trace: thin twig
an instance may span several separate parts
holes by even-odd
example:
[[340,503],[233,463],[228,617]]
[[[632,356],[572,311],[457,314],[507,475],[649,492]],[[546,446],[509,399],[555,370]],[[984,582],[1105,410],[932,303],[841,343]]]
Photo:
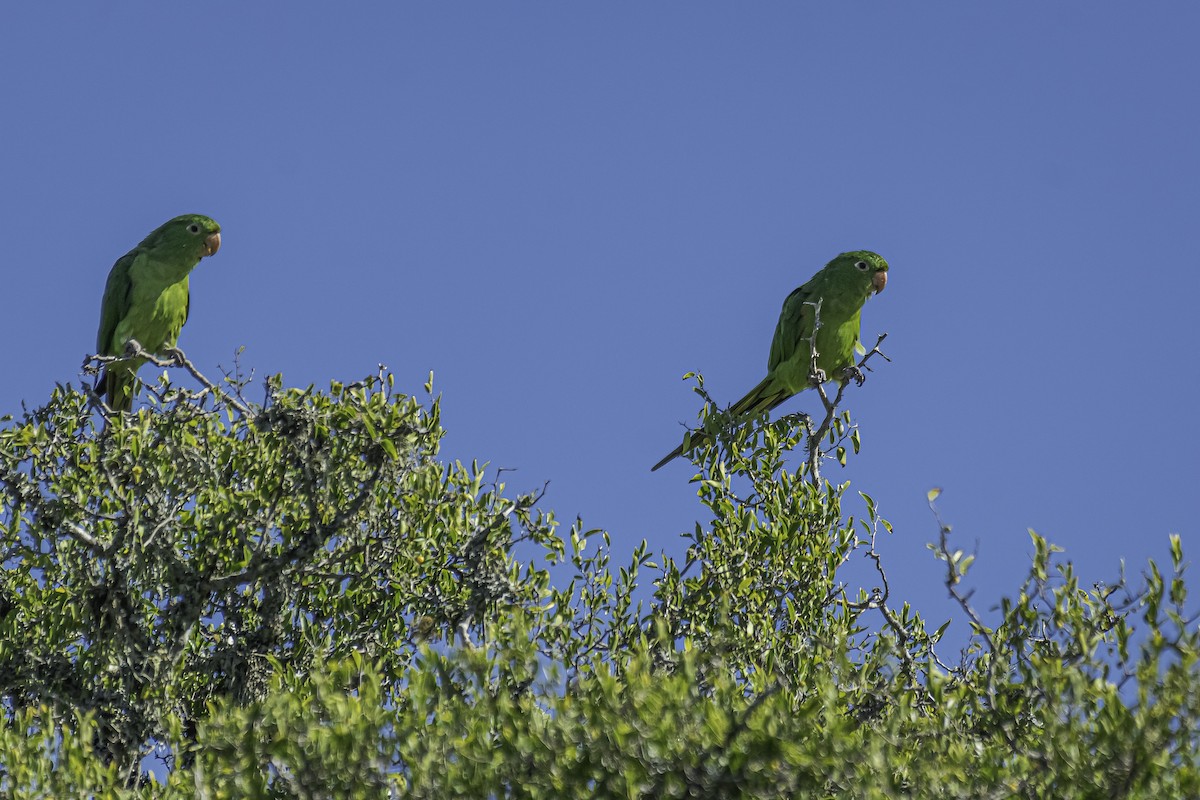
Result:
[[839,388],[831,401],[821,381],[828,378],[816,367],[818,355],[815,346],[815,338],[816,330],[819,326],[819,303],[812,304],[815,309],[814,334],[810,337],[811,361],[810,377],[826,411],[825,417],[815,430],[809,428],[807,440],[808,450],[808,463],[810,470],[810,481],[815,487],[820,483],[819,464],[822,455],[819,445],[829,431],[850,380],[850,374],[856,374],[861,377],[863,370],[872,371],[867,362],[876,354],[888,362],[892,361],[879,348],[888,335],[886,332],[879,335],[875,344],[853,367],[847,369],[839,379]]
[[[119,356],[111,356],[97,355],[88,357],[84,363],[84,371],[90,374],[96,372],[101,368],[114,364],[140,360],[161,368],[183,368],[207,390],[220,397],[228,404],[244,415],[249,416],[253,413],[251,408],[239,398],[224,391],[210,380],[188,359],[183,351],[176,347],[164,348],[162,355],[149,352],[137,340],[131,339],[126,343],[125,352]],[[111,413],[113,412],[101,401],[102,407]]]

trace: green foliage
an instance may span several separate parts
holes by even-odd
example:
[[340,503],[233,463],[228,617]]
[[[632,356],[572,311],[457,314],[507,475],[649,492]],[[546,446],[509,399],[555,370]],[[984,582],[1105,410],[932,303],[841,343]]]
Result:
[[[933,553],[973,635],[951,660],[919,614],[893,597],[875,539],[891,530],[867,494],[863,518],[849,517],[850,487],[820,478],[820,465],[858,451],[859,430],[824,392],[825,418],[790,417],[728,429],[701,417],[718,441],[692,452],[705,520],[690,533],[681,560],[637,546],[625,566],[615,566],[608,535],[576,523],[560,538],[537,493],[508,497],[480,468],[440,463],[438,403],[395,394],[389,374],[355,384],[298,392],[270,379],[262,405],[246,401],[237,382],[189,392],[161,382],[149,409],[99,425],[86,395],[66,389],[0,432],[0,546],[0,795],[19,797],[533,797],[1183,797],[1200,795],[1200,641],[1187,605],[1183,549],[1175,537],[1168,572],[1151,563],[1139,588],[1122,580],[1085,589],[1069,561],[1037,534],[1028,577],[989,619],[976,612],[964,587],[971,562],[940,518]],[[878,571],[878,588],[851,591],[843,568],[861,558]],[[798,446],[807,452],[794,472],[786,455]]]
[[[384,707],[382,690],[376,672],[363,670],[363,660],[357,655],[327,669],[301,675],[277,675],[270,692],[260,701],[243,708],[226,699],[215,704],[213,713],[201,726],[194,773],[208,796],[239,798],[304,797],[336,797],[348,800],[386,797],[390,788],[400,786],[399,776],[389,770],[388,746],[394,741],[387,726],[396,716]],[[190,787],[180,786],[181,794]]]
[[0,591],[17,604],[0,622],[0,692],[13,708],[48,706],[61,714],[84,710],[95,715],[97,751],[132,774],[166,739],[172,718],[193,732],[214,698],[258,699],[278,671],[304,673],[315,660],[361,653],[395,686],[402,680],[418,639],[454,631],[486,638],[489,624],[508,609],[538,603],[543,596],[545,575],[523,576],[507,552],[520,540],[542,544],[551,560],[561,552],[551,518],[533,510],[534,495],[505,498],[502,485],[485,486],[481,468],[439,463],[438,403],[424,409],[414,398],[392,394],[392,376],[380,375],[350,386],[334,385],[328,393],[283,389],[277,379],[269,380],[266,404],[252,407],[233,395],[214,403],[210,392],[190,393],[164,387],[154,407],[131,416],[115,415],[99,430],[85,394],[60,388],[46,405],[0,433],[0,480],[5,500],[0,524],[5,568]]
[[0,786],[4,791],[3,796],[12,800],[50,800],[96,796],[110,798],[138,797],[138,793],[124,788],[122,779],[115,764],[106,764],[95,757],[91,743],[95,729],[87,715],[75,715],[60,719],[46,708],[12,709],[0,721]]

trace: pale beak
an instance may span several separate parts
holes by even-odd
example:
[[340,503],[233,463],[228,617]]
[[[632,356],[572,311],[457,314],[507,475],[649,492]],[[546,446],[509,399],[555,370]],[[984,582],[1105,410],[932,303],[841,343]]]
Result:
[[214,254],[219,250],[221,243],[221,237],[219,232],[214,232],[205,238],[204,243],[207,257]]
[[875,274],[872,279],[872,285],[876,294],[877,294],[883,291],[887,283],[887,273],[882,271]]

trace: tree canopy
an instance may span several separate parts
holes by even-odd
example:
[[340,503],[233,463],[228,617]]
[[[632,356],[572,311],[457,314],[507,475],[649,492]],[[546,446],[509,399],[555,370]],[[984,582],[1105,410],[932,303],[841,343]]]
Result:
[[[948,620],[929,622],[892,593],[876,539],[891,532],[865,488],[830,482],[820,471],[828,459],[852,460],[861,438],[841,394],[820,393],[826,413],[729,427],[705,394],[698,427],[719,434],[691,453],[703,512],[680,558],[639,547],[616,555],[606,532],[559,524],[539,492],[513,493],[481,464],[443,463],[438,398],[403,395],[385,370],[354,383],[296,390],[271,377],[259,402],[237,375],[213,384],[180,355],[195,390],[163,377],[134,414],[105,414],[90,392],[65,385],[0,428],[0,793],[7,797],[363,797],[1200,797],[1200,641],[1188,604],[1181,542],[1171,539],[1172,563],[1105,583],[1090,583],[1037,534],[1027,577],[992,615],[975,610],[964,587],[975,557],[956,548],[945,523],[931,549],[972,633],[966,646],[949,653],[941,638]],[[866,557],[877,568],[878,587],[852,591],[840,576],[849,559]],[[856,519],[842,509],[853,490],[865,497],[867,515]]]

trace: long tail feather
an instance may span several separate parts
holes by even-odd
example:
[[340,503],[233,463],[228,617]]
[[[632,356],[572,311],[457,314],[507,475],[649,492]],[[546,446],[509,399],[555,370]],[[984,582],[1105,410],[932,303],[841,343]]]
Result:
[[[683,452],[683,445],[682,443],[652,467],[651,472],[656,471],[663,466],[682,454]],[[693,442],[695,445],[697,442]]]
[[767,376],[740,400],[732,406],[729,413],[732,418],[740,420],[745,417],[752,416],[761,412],[772,410],[790,396],[788,392],[774,385],[773,377]]
[[[765,378],[740,400],[730,408],[729,417],[737,424],[745,418],[766,411],[772,410],[791,396],[786,390],[773,386],[772,377]],[[684,443],[683,442],[651,468],[652,473],[684,453]],[[708,441],[710,437],[698,431],[691,434],[691,439],[687,442],[690,450]]]
[[112,410],[118,412],[130,412],[132,408],[134,385],[134,376],[123,370],[114,370],[110,368],[105,371],[101,379],[105,387],[107,403]]

